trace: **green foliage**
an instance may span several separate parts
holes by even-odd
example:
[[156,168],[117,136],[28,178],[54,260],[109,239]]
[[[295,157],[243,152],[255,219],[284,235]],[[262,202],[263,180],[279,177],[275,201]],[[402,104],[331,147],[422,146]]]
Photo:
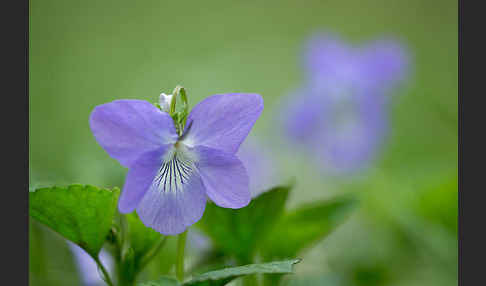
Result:
[[169,277],[162,277],[156,281],[138,284],[138,286],[216,286],[220,286],[225,285],[235,279],[242,276],[258,274],[285,274],[292,273],[294,264],[295,264],[301,261],[298,259],[294,259],[292,260],[280,261],[258,264],[251,264],[237,267],[233,267],[212,271],[202,274],[196,276],[192,279],[186,282],[181,284],[174,279]]
[[271,260],[269,259],[295,257],[301,250],[322,239],[338,226],[344,220],[355,205],[356,201],[353,197],[347,196],[341,196],[331,200],[311,203],[300,207],[285,214],[273,229],[269,236],[261,246],[260,251],[265,260]]
[[344,285],[342,278],[334,274],[325,273],[327,274],[310,275],[293,277],[286,282],[284,286],[335,286]]
[[416,209],[417,213],[428,221],[442,226],[452,233],[457,234],[458,197],[458,187],[457,176],[452,179],[450,179],[433,188],[430,188],[424,191],[417,199],[414,206]]
[[127,237],[130,247],[137,265],[144,262],[144,257],[151,254],[151,252],[157,248],[163,242],[166,237],[151,228],[145,226],[139,218],[135,211],[131,213],[126,215],[125,216],[127,224]]
[[[81,277],[76,270],[75,260],[73,259],[71,250],[65,239],[61,236],[51,231],[45,226],[32,218],[29,222],[29,285],[70,286],[82,286]],[[67,273],[71,275],[64,275]]]
[[275,223],[283,212],[286,200],[291,187],[289,186],[278,186],[264,193],[253,199],[247,207],[240,209],[235,209],[221,208],[212,203],[208,204],[203,217],[197,225],[210,237],[215,245],[228,255],[234,255],[240,262],[245,263],[251,262],[257,249],[257,245],[269,232]]
[[217,286],[224,285],[241,276],[257,274],[285,274],[292,273],[293,269],[293,265],[300,262],[300,259],[291,259],[293,260],[280,261],[258,264],[253,264],[242,266],[222,269],[209,272],[196,276],[190,281],[183,284],[190,286],[200,286],[204,285],[211,286]]
[[168,275],[174,267],[176,259],[176,249],[177,241],[176,237],[172,236],[167,236],[164,247],[160,248],[153,259],[147,264],[146,268],[147,279],[154,280],[158,278],[162,275]]
[[342,196],[329,200],[307,204],[297,209],[285,212],[284,208],[291,186],[280,186],[270,190],[253,199],[249,206],[237,210],[220,208],[213,204],[208,204],[203,218],[198,225],[212,240],[217,250],[221,251],[227,255],[236,257],[238,261],[245,263],[252,262],[255,254],[259,251],[265,261],[270,261],[274,259],[285,259],[297,256],[299,252],[325,237],[341,223],[342,223],[356,204],[356,199],[348,195]]
[[30,216],[44,224],[81,247],[85,250],[93,257],[97,257],[98,254],[109,233],[116,210],[116,205],[119,194],[119,188],[107,189],[102,189],[92,186],[75,184],[67,187],[55,187],[38,189],[33,192],[29,192],[29,210]]
[[120,218],[122,234],[116,238],[120,240],[119,247],[117,250],[119,259],[118,274],[120,281],[124,281],[128,285],[132,285],[140,271],[146,266],[148,262],[154,258],[160,248],[164,246],[167,238],[152,229],[145,226],[141,221],[136,213],[132,211],[132,213],[125,215]]
[[136,286],[180,286],[181,284],[175,279],[171,277],[162,276],[164,277],[161,277],[157,280],[148,282],[140,283]]
[[199,274],[210,271],[216,269],[224,268],[225,267],[236,266],[231,258],[226,256],[224,252],[219,249],[213,248],[205,251],[199,258],[192,266],[190,272],[194,275]]

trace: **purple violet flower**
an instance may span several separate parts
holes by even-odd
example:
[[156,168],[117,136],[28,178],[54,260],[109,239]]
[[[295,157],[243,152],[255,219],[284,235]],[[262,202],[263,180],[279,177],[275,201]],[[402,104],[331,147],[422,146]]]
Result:
[[286,134],[291,141],[301,144],[311,151],[314,157],[326,171],[341,173],[354,171],[365,166],[374,156],[387,131],[387,95],[406,75],[408,60],[407,54],[401,45],[391,40],[381,40],[359,47],[348,45],[335,35],[329,34],[319,34],[310,39],[305,54],[306,82],[304,87],[292,94],[287,103],[284,122]]
[[[175,235],[183,232],[202,217],[205,208],[207,195],[217,206],[228,208],[242,208],[250,202],[249,182],[247,173],[242,163],[235,154],[263,110],[263,98],[257,94],[221,94],[208,97],[194,107],[188,117],[182,134],[178,134],[173,118],[166,112],[143,100],[118,100],[95,107],[90,117],[91,129],[97,141],[109,155],[129,169],[118,205],[120,212],[129,213],[136,209],[137,213],[144,224],[165,235]],[[165,110],[163,101],[168,100],[165,94],[161,99],[161,108]]]

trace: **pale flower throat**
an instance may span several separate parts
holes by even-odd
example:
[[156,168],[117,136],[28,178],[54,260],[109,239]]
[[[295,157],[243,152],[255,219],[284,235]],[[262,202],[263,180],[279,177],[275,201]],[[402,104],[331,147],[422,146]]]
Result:
[[168,192],[175,193],[183,190],[185,186],[189,183],[192,173],[195,172],[196,168],[194,164],[198,158],[193,151],[192,151],[180,141],[177,141],[167,152],[163,157],[162,164],[153,180],[152,187],[157,189],[160,192]]

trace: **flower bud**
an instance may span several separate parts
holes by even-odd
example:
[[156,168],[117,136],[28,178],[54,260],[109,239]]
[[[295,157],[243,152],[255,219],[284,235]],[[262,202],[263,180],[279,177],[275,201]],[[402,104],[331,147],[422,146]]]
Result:
[[170,109],[171,103],[173,96],[174,95],[170,94],[161,93],[159,99],[159,103],[161,110],[165,112],[170,113]]

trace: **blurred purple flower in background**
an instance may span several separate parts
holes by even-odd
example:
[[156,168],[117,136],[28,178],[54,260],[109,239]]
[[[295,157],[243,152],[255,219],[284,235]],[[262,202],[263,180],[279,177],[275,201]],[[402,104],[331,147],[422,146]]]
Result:
[[205,234],[196,228],[190,228],[188,231],[188,237],[187,235],[189,249],[198,253],[204,255],[204,253],[211,250],[212,246],[212,244],[210,238]]
[[253,137],[246,140],[240,147],[239,151],[237,153],[238,158],[241,160],[247,171],[249,178],[249,185],[252,198],[255,197],[261,193],[268,190],[277,184],[276,177],[277,172],[270,152]]
[[[83,285],[88,286],[101,286],[105,284],[99,273],[97,264],[86,252],[74,243],[69,242],[69,246],[73,254],[78,271]],[[99,258],[102,263],[106,267],[108,272],[113,272],[114,263],[112,258],[103,248],[99,254]]]
[[284,124],[285,132],[290,141],[301,144],[311,153],[325,172],[342,173],[354,171],[365,166],[372,160],[386,133],[388,125],[388,95],[407,74],[408,57],[404,48],[398,42],[383,39],[358,47],[349,45],[333,34],[318,34],[310,39],[304,54],[304,63],[306,75],[306,81],[303,87],[293,93],[286,104]]

